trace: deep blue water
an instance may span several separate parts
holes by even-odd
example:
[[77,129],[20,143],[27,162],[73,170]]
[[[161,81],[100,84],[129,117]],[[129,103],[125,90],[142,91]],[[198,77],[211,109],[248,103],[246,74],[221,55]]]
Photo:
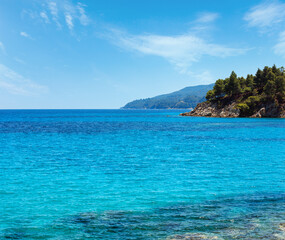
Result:
[[285,119],[227,119],[188,117],[179,117],[181,111],[89,110],[0,110],[0,239],[172,239],[177,235],[182,239],[192,234],[196,239],[216,237],[220,239],[285,239],[280,223],[285,223]]

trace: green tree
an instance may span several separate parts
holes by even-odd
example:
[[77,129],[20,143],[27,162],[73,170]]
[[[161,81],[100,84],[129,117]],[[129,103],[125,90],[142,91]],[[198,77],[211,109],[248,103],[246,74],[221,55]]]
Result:
[[249,115],[250,109],[250,107],[245,103],[240,103],[238,104],[237,104],[236,108],[240,110],[241,111],[241,115],[244,116]]
[[281,70],[281,68],[277,68],[275,64],[274,64],[271,69],[272,69],[272,71],[275,75],[276,76],[282,76],[283,74]]
[[272,66],[272,72],[275,74],[277,74],[279,69],[277,68],[275,64]]
[[213,100],[215,97],[215,95],[214,90],[209,90],[206,95],[206,99],[209,101]]
[[256,106],[260,103],[261,97],[259,96],[251,96],[249,97],[248,97],[244,103],[248,105],[250,109],[252,109],[256,108]]
[[274,81],[270,80],[268,81],[267,82],[263,89],[265,94],[266,94],[267,97],[273,99],[275,96],[276,90],[276,86]]
[[240,92],[241,94],[241,89],[239,81],[238,81],[236,73],[233,70],[232,72],[229,79],[228,84],[226,86],[226,93],[230,95],[230,96],[239,94]]
[[271,70],[272,69],[267,66],[265,66],[263,70],[260,84],[262,84],[259,86],[264,87],[269,79],[273,80],[275,80],[270,78],[275,78],[272,76],[275,76],[272,72]]
[[217,80],[215,84],[213,89],[214,91],[214,93],[216,97],[220,97],[225,93],[225,89],[224,80],[220,79],[218,80]]
[[246,87],[246,79],[244,77],[240,77],[239,79],[238,77],[238,80],[240,84],[241,90],[244,91]]
[[248,73],[246,80],[246,85],[249,89],[250,87],[250,90],[253,90],[254,86],[254,76],[253,75],[249,75]]
[[276,89],[276,93],[284,95],[285,93],[285,76],[278,76],[275,81]]
[[255,86],[259,87],[257,88],[261,87],[262,79],[262,77],[263,73],[261,69],[260,71],[259,67],[255,75],[254,82]]
[[274,72],[270,70],[267,74],[265,78],[264,83],[266,84],[268,80],[275,81],[276,77],[277,76],[273,73]]

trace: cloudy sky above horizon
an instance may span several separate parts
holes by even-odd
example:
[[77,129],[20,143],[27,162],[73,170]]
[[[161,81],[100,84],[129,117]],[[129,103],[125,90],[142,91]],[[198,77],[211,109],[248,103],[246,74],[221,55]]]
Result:
[[285,1],[207,0],[198,1],[190,0],[147,0],[141,1],[119,0],[2,0],[0,7],[0,109],[43,108],[119,108],[131,100],[149,97],[178,90],[184,87],[212,83],[217,79],[227,77],[233,69],[239,75],[254,74],[258,68],[268,65],[284,66],[285,54]]

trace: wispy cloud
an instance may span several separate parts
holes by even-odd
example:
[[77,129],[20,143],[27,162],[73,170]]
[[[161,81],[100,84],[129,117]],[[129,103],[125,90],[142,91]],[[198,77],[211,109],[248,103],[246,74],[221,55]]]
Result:
[[0,88],[7,90],[8,92],[12,94],[23,95],[35,95],[43,93],[47,91],[47,87],[37,84],[17,73],[3,64],[0,64]]
[[285,3],[282,3],[278,1],[267,1],[265,2],[260,3],[262,4],[257,5],[252,8],[245,14],[244,19],[244,20],[248,22],[248,26],[251,27],[256,27],[260,29],[261,31],[265,31],[271,28],[275,25],[279,23],[284,22],[285,18]]
[[85,11],[86,10],[83,8],[87,6],[81,3],[78,3],[77,6],[77,8],[79,12],[79,19],[81,23],[81,24],[85,26],[89,24],[90,20],[86,14]]
[[214,82],[215,80],[214,76],[209,72],[211,71],[206,70],[198,73],[190,72],[187,74],[192,77],[190,78],[196,79],[199,83],[200,84],[209,84]]
[[278,42],[274,47],[273,50],[274,48],[274,53],[283,57],[285,57],[285,31],[283,32],[281,32],[279,37]]
[[52,1],[48,1],[48,8],[52,17],[53,21],[57,24],[58,27],[62,27],[61,26],[58,19],[58,7],[56,2]]
[[65,25],[71,32],[77,24],[83,26],[87,26],[92,20],[87,16],[86,11],[87,5],[83,4],[79,2],[75,3],[71,0],[43,0],[41,1],[36,1],[40,4],[37,10],[31,9],[25,9],[21,12],[25,15],[27,15],[31,18],[35,20],[39,20],[43,23],[48,24],[56,24],[57,28],[62,30]]
[[40,16],[44,21],[46,23],[50,23],[50,22],[49,18],[46,12],[45,11],[41,11],[43,12],[40,12]]
[[203,56],[210,56],[222,58],[244,54],[249,49],[235,48],[229,47],[218,44],[208,42],[192,33],[188,33],[183,35],[170,36],[164,35],[148,34],[138,35],[134,35],[121,31],[115,29],[111,29],[108,38],[112,43],[124,49],[141,53],[148,55],[152,55],[161,57],[173,64],[178,71],[182,73],[186,73],[190,65],[194,62],[198,62]]
[[209,23],[215,21],[219,16],[219,14],[217,13],[205,12],[207,13],[200,13],[198,17],[195,22],[200,23]]
[[190,23],[191,25],[191,31],[195,31],[197,33],[204,33],[204,34],[209,32],[209,30],[214,29],[214,22],[219,18],[219,14],[214,12],[205,12],[198,14],[197,18],[192,22]]
[[20,31],[20,35],[23,37],[31,39],[33,38],[27,33],[22,31],[21,33]]
[[6,54],[6,51],[3,43],[1,41],[0,44],[0,49],[2,53]]
[[285,57],[285,33],[284,29],[285,17],[285,3],[282,3],[276,0],[277,1],[266,1],[259,4],[250,9],[250,11],[245,14],[244,19],[248,22],[248,26],[257,28],[262,33],[270,33],[279,34],[278,39],[276,36],[277,42],[273,48],[274,53],[281,56]]
[[72,30],[74,25],[73,26],[73,21],[71,20],[73,20],[72,16],[68,13],[66,13],[65,16],[65,20],[67,25],[70,30]]
[[[60,27],[61,27],[62,23],[60,19],[63,15],[66,26],[70,29],[68,30],[73,30],[75,21],[76,22],[77,20],[81,25],[85,26],[89,24],[90,20],[88,16],[86,14],[85,7],[88,7],[87,6],[81,3],[73,4],[72,1],[68,0],[52,0],[54,1],[47,0],[48,5],[48,9],[51,15],[54,22]],[[42,17],[46,19],[48,18],[47,14],[42,16]]]

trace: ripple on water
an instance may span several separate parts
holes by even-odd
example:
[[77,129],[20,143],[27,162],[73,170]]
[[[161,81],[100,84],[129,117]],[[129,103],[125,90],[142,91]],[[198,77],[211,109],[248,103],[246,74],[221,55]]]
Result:
[[56,111],[0,111],[0,202],[0,239],[21,239],[25,240],[44,239],[60,240],[65,239],[175,239],[215,238],[222,239],[284,239],[284,194],[268,194],[285,191],[284,181],[285,127],[284,120],[276,119],[236,119],[188,118],[177,117],[179,112],[163,111],[139,111],[60,110]]

